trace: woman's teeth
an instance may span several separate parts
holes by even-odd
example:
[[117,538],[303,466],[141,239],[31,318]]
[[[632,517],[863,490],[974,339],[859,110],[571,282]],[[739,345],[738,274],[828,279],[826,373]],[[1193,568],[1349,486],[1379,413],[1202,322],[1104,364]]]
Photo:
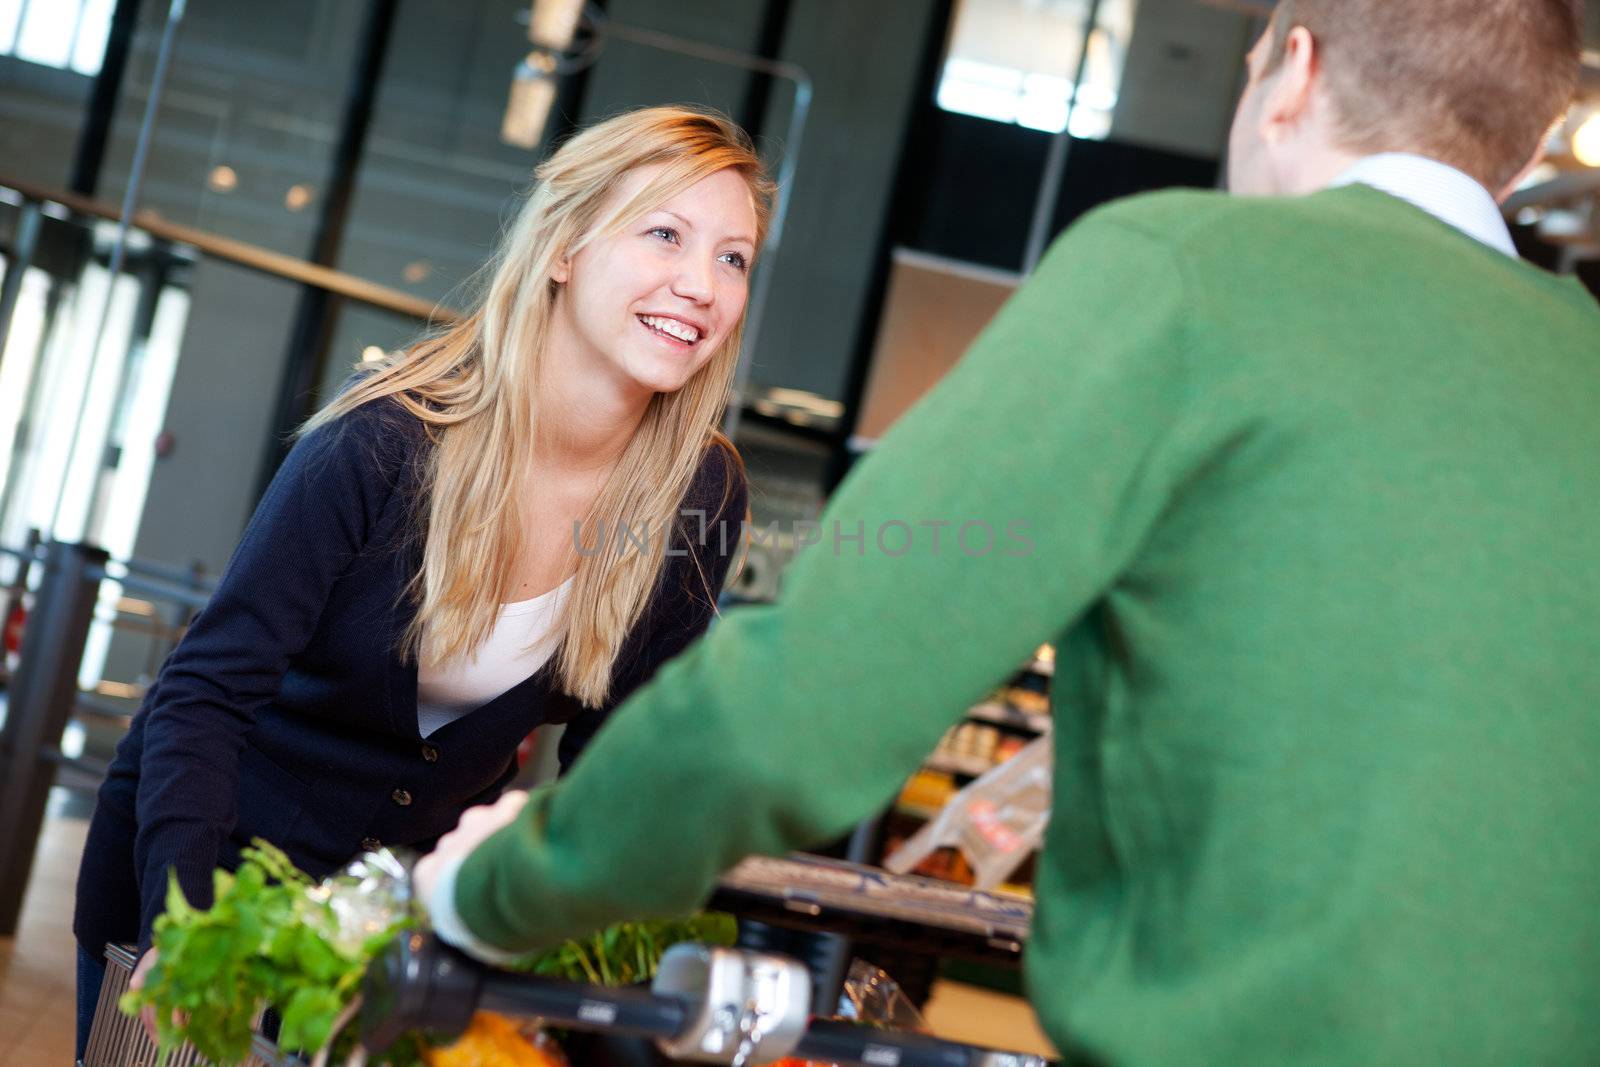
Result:
[[674,319],[656,316],[640,315],[640,320],[649,327],[687,344],[695,344],[700,337],[700,331],[689,325]]

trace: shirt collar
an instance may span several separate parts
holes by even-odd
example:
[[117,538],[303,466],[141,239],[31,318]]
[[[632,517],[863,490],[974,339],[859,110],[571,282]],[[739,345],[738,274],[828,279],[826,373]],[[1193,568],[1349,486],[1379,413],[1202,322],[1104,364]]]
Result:
[[1359,183],[1369,186],[1408,202],[1467,235],[1513,258],[1519,256],[1498,206],[1487,189],[1467,174],[1446,164],[1422,156],[1402,153],[1385,153],[1366,157],[1358,161],[1330,183],[1330,189]]

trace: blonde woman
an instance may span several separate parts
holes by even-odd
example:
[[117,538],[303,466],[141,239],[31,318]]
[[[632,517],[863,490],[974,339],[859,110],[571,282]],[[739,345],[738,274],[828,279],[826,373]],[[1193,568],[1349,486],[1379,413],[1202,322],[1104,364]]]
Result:
[[495,798],[513,775],[517,742],[542,723],[567,722],[561,762],[568,763],[615,705],[706,628],[736,545],[747,498],[741,461],[715,427],[729,394],[744,321],[749,274],[769,217],[772,190],[746,136],[721,116],[660,107],[621,115],[577,135],[538,170],[535,190],[506,236],[482,305],[459,325],[394,356],[313,417],[262,501],[212,600],[167,662],[122,745],[101,793],[80,875],[75,931],[80,944],[80,1009],[92,1010],[106,942],[147,944],[172,870],[191,903],[209,903],[213,867],[236,864],[240,847],[263,836],[316,876],[379,844],[425,848],[470,806]]

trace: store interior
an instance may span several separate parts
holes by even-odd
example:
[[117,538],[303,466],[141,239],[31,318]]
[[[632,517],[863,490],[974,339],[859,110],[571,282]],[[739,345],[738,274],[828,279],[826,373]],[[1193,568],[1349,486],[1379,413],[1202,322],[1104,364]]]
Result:
[[[1230,118],[1271,0],[605,0],[583,6],[556,70],[530,69],[530,34],[557,3],[505,0],[0,0],[0,623],[0,739],[11,772],[48,752],[48,780],[12,778],[0,855],[12,877],[0,899],[0,1065],[34,1067],[66,1063],[73,1039],[71,896],[94,789],[128,721],[223,567],[297,427],[356,370],[459,314],[535,166],[578,127],[631,107],[681,102],[721,109],[747,129],[781,184],[781,215],[755,279],[738,388],[724,423],[749,468],[753,527],[782,531],[754,542],[723,598],[726,606],[774,599],[798,538],[854,463],[955,364],[1061,231],[1098,205],[1143,191],[1221,186]],[[959,899],[1027,909],[1037,836],[1047,816],[1053,649],[1047,643],[965,716],[876,818],[819,855],[935,883]],[[1026,938],[1000,921],[963,929],[824,894],[803,908],[753,870],[722,899],[750,922],[748,941],[805,956],[819,975],[863,958],[901,984],[932,1035],[1043,1056],[1054,1054],[1022,997],[1018,964]],[[1584,88],[1540,168],[1504,207],[1522,256],[1600,291],[1600,8],[1592,4]],[[102,548],[75,647],[55,651],[48,668],[71,685],[58,715],[18,726],[16,674],[52,611],[48,544]],[[526,742],[524,783],[553,776],[556,727]]]

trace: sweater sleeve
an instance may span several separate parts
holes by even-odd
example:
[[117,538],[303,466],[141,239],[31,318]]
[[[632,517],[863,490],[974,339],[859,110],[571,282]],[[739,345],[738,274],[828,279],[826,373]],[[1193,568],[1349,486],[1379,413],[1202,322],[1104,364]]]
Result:
[[255,511],[212,596],[163,667],[156,701],[147,709],[136,799],[137,827],[133,856],[140,882],[140,942],[147,945],[153,921],[163,911],[169,869],[192,904],[207,907],[212,899],[212,871],[236,820],[239,759],[244,740],[261,710],[274,699],[292,658],[309,644],[336,580],[362,548],[393,487],[392,472],[384,469],[403,435],[398,408],[385,414],[377,401],[316,429],[294,445]]
[[604,707],[587,710],[569,720],[558,744],[559,767],[564,775],[619,704],[650,679],[662,664],[672,659],[706,631],[716,613],[717,599],[743,543],[743,522],[748,506],[748,490],[744,472],[736,457],[724,447],[712,445],[684,504],[673,545],[674,556],[667,558],[660,587],[638,629],[637,640],[628,641],[625,651],[631,662],[620,663],[612,693]]
[[1187,370],[1184,284],[1178,261],[1164,241],[1125,223],[1114,209],[1073,228],[946,379],[849,476],[822,517],[820,539],[792,563],[777,603],[738,609],[621,708],[568,779],[536,794],[516,820],[466,857],[456,887],[456,908],[476,936],[498,947],[535,949],[627,917],[681,913],[703,903],[719,874],[749,854],[778,854],[835,837],[883,806],[968,706],[1010,673],[1033,647],[1062,633],[1104,592],[1135,554],[1183,479]]

